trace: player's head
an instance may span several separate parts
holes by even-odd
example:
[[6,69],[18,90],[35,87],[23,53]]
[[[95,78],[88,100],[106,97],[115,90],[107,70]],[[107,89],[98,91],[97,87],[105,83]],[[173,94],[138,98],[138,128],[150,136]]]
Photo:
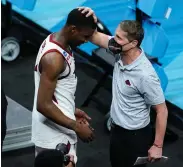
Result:
[[123,51],[127,51],[132,48],[140,46],[142,41],[144,37],[144,31],[140,23],[136,21],[130,20],[124,20],[126,21],[122,21],[118,26],[115,33],[115,41],[122,46],[123,46]]
[[66,26],[69,32],[69,45],[74,46],[78,46],[86,42],[88,42],[89,39],[93,34],[97,26],[94,20],[93,16],[86,17],[86,14],[88,13],[83,14],[76,8],[77,9],[73,9],[68,15],[66,23]]

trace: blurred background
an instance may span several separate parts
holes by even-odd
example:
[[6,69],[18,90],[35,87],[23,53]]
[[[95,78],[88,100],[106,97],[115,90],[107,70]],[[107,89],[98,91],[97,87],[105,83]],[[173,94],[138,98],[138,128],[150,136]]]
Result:
[[[169,157],[169,161],[165,164],[156,163],[148,166],[160,167],[159,166],[173,167],[174,166],[179,167],[183,166],[183,85],[183,14],[182,10],[183,4],[183,0],[147,0],[76,0],[54,0],[50,1],[44,0],[1,0],[1,85],[8,101],[8,105],[6,118],[7,122],[7,132],[3,146],[2,163],[2,167],[8,167],[19,166],[32,167],[34,159],[34,145],[30,142],[31,134],[31,113],[33,104],[34,92],[34,78],[33,74],[35,61],[39,47],[43,40],[50,34],[59,30],[64,26],[68,13],[74,8],[81,6],[88,6],[94,10],[98,18],[98,30],[109,35],[113,35],[118,24],[124,20],[138,20],[142,24],[145,31],[145,37],[141,46],[152,63],[161,81],[161,85],[164,91],[169,112],[168,125],[165,141],[164,155]],[[104,50],[88,42],[75,50],[74,50],[76,61],[76,73],[78,77],[78,85],[76,95],[76,106],[81,108],[89,114],[92,118],[92,125],[96,131],[96,140],[90,144],[84,144],[79,141],[78,152],[79,161],[77,166],[81,167],[88,166],[110,166],[109,159],[109,153],[110,117],[109,112],[111,100],[111,89],[112,67],[111,55],[107,55]],[[154,126],[154,116],[152,111],[151,117],[152,129]]]

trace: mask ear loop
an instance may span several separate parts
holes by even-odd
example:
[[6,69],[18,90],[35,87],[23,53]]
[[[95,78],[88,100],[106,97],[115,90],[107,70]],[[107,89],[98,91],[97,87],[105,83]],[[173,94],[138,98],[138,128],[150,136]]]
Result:
[[[133,40],[129,40],[129,42],[123,45],[122,44],[122,48],[126,45],[127,45],[133,42]],[[134,48],[135,47],[131,48],[128,50],[128,51]],[[123,51],[122,50],[122,52],[123,52]]]

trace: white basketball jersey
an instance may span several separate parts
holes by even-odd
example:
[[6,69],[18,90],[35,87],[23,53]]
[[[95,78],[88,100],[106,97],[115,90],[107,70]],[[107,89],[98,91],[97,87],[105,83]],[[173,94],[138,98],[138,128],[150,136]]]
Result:
[[75,120],[75,94],[77,83],[77,78],[75,75],[75,61],[72,53],[68,53],[64,50],[60,44],[53,40],[53,33],[45,39],[40,47],[36,60],[35,67],[34,75],[35,87],[35,93],[33,110],[32,119],[32,140],[35,144],[37,146],[45,148],[54,148],[57,144],[62,142],[65,143],[69,140],[71,144],[76,143],[77,139],[75,132],[64,127],[58,125],[53,122],[45,117],[37,111],[37,97],[40,79],[41,74],[39,70],[39,64],[42,57],[48,53],[52,52],[56,52],[65,58],[66,66],[64,71],[59,75],[53,97],[53,103],[68,117]]

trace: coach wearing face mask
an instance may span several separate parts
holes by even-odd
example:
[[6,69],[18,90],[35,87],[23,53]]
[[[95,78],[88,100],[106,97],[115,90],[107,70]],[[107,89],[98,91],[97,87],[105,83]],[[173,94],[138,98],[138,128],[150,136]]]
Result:
[[[110,142],[110,158],[112,167],[124,166],[125,167],[132,167],[136,161],[137,157],[148,156],[150,162],[161,158],[164,138],[166,127],[168,113],[163,92],[160,83],[160,81],[155,71],[150,62],[145,55],[144,51],[139,47],[144,37],[144,31],[141,25],[136,21],[125,20],[121,22],[116,29],[114,37],[110,37],[102,33],[96,31],[90,41],[99,46],[110,50],[116,57],[113,74],[112,93],[111,116],[113,123]],[[151,105],[154,108],[157,114],[156,121],[156,130],[155,139],[152,140],[152,131],[150,127],[150,109]],[[96,17],[92,9],[85,7],[78,8],[84,13],[87,12],[94,17]]]

